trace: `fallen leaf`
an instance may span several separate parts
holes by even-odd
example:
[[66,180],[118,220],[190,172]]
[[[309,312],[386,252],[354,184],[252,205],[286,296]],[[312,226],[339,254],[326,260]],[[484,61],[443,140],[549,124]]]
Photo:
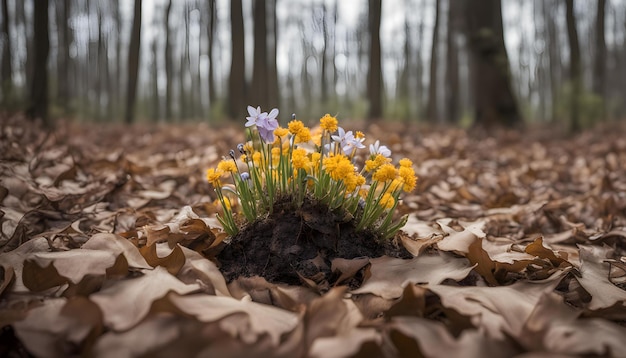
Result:
[[15,274],[13,267],[10,266],[0,265],[0,298],[4,292],[11,284],[14,280]]
[[[160,266],[165,267],[171,275],[176,275],[184,264],[186,259],[180,246],[176,245],[172,250],[167,249],[167,244],[154,244],[140,248],[140,252],[148,264],[153,267]],[[157,253],[157,245],[164,250],[159,251],[166,251],[166,256],[159,256]]]
[[248,299],[240,300],[229,297],[200,294],[183,296],[170,293],[167,297],[175,306],[183,312],[203,322],[214,322],[236,314],[246,314],[248,324],[242,324],[235,327],[237,331],[237,336],[244,337],[253,337],[246,343],[252,343],[264,334],[268,334],[275,345],[279,345],[282,335],[293,330],[298,323],[298,316],[294,313],[274,307],[253,302]]
[[443,305],[471,318],[472,323],[478,328],[485,331],[487,337],[500,340],[504,339],[507,335],[518,337],[522,331],[524,323],[532,313],[543,294],[552,291],[558,281],[553,279],[546,282],[539,283],[517,282],[509,286],[489,287],[458,287],[432,284],[427,287],[439,296]]
[[590,293],[592,298],[588,305],[588,309],[595,310],[610,307],[619,302],[626,303],[626,290],[621,289],[615,285],[610,281],[610,264],[606,261],[610,251],[607,247],[602,249],[589,246],[579,245],[581,264],[580,277],[575,277],[585,290]]
[[426,255],[407,260],[392,258],[384,256],[379,258],[370,259],[372,265],[370,269],[371,276],[367,278],[361,287],[351,292],[355,294],[373,293],[386,299],[392,299],[400,297],[405,286],[412,283],[429,284],[438,284],[447,279],[457,280],[461,280],[466,277],[473,268],[469,263],[467,259],[461,258],[457,258],[445,253]]
[[525,323],[524,330],[519,337],[521,342],[524,342],[528,349],[549,351],[554,353],[573,356],[593,355],[598,356],[620,356],[623,352],[626,328],[607,320],[596,318],[579,318],[582,311],[578,311],[565,304],[562,297],[552,292],[547,292],[541,298],[531,315]]
[[127,260],[130,267],[144,269],[150,269],[152,268],[145,260],[136,247],[125,238],[118,235],[107,233],[99,233],[92,236],[81,248],[83,249],[107,251],[116,255],[123,253]]
[[[83,298],[77,298],[74,304],[64,298],[46,299],[42,306],[31,309],[25,319],[14,323],[16,334],[25,345],[29,352],[39,357],[52,357],[73,356],[81,354],[80,348],[83,342],[98,323],[97,313],[94,319],[84,317],[87,312],[97,312],[97,307],[93,307],[92,303]],[[82,302],[81,316],[67,314],[78,301]],[[61,341],[72,344],[57,344]]]
[[153,270],[145,271],[143,275],[137,278],[127,279],[104,288],[100,291],[91,295],[90,299],[98,305],[103,313],[105,325],[113,330],[122,331],[133,327],[143,319],[150,309],[152,302],[164,296],[171,291],[181,294],[187,294],[198,290],[200,286],[196,284],[186,285],[167,272],[165,268],[158,266]]
[[390,338],[395,347],[394,356],[403,357],[411,357],[418,356],[418,351],[423,357],[510,357],[520,353],[518,349],[510,345],[504,339],[496,339],[484,335],[478,330],[466,330],[457,338],[453,337],[442,323],[416,317],[394,317],[389,324]]

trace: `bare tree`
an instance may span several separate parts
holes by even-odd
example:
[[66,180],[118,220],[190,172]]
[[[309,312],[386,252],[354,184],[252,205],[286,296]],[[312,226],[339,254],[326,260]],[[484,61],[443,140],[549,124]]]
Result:
[[246,92],[245,71],[244,36],[244,30],[242,8],[242,0],[231,0],[231,41],[232,45],[230,74],[229,77],[229,114],[232,120],[238,118],[245,113]]
[[69,110],[69,105],[72,94],[71,90],[72,86],[70,75],[70,65],[72,60],[70,56],[70,44],[72,40],[72,31],[69,25],[70,14],[71,10],[71,1],[59,1],[55,3],[56,10],[58,43],[57,50],[57,102],[66,114]]
[[451,0],[448,3],[447,34],[446,41],[447,54],[446,55],[446,75],[445,80],[446,84],[445,99],[445,108],[447,109],[446,118],[453,123],[458,123],[460,116],[460,104],[459,51],[456,39],[460,22],[462,18],[459,12],[460,2]]
[[113,10],[113,16],[115,27],[115,69],[113,83],[116,90],[111,92],[111,99],[110,103],[112,108],[117,109],[117,116],[121,116],[120,109],[124,107],[120,104],[123,102],[123,91],[121,90],[122,86],[122,42],[121,38],[122,20],[119,7],[119,0],[111,0],[111,6]]
[[560,77],[561,58],[559,48],[558,34],[555,19],[554,13],[557,9],[560,1],[543,1],[542,6],[543,20],[545,24],[547,34],[546,43],[547,41],[548,59],[548,69],[550,80],[551,116],[551,120],[554,121],[557,119],[557,111],[560,100],[559,90],[561,75]]
[[380,32],[382,0],[368,0],[369,4],[369,10],[368,14],[369,24],[370,43],[369,54],[369,63],[367,81],[367,89],[369,104],[369,109],[368,118],[371,120],[377,120],[381,119],[383,114],[382,99],[382,89],[383,85],[382,74]]
[[165,121],[171,121],[173,116],[172,111],[172,93],[173,73],[171,35],[169,26],[172,3],[172,0],[169,0],[166,6],[164,19],[165,35],[165,47],[164,51],[165,67],[165,78],[166,82],[165,89]]
[[128,57],[128,73],[127,96],[125,119],[126,123],[132,123],[134,120],[134,113],[136,98],[136,94],[138,74],[138,70],[140,51],[141,23],[142,0],[135,0],[134,7],[134,14],[130,41]]
[[254,45],[253,70],[250,99],[253,106],[260,106],[266,109],[269,105],[267,61],[268,57],[267,48],[267,26],[266,19],[267,15],[266,8],[266,0],[254,0],[253,5],[254,35]]
[[151,112],[151,121],[157,122],[159,118],[160,113],[159,98],[158,61],[157,62],[158,54],[157,47],[158,41],[155,36],[152,40],[150,45],[152,61],[150,70],[151,74]]
[[466,7],[467,24],[466,28],[471,54],[471,68],[475,115],[475,125],[486,127],[491,127],[498,124],[513,126],[521,123],[521,116],[512,89],[508,58],[504,42],[501,6],[501,0],[467,0]]
[[277,4],[278,0],[269,0],[269,13],[271,21],[270,24],[271,24],[269,32],[268,67],[267,69],[268,73],[268,83],[269,107],[278,108],[280,100],[279,86],[277,62],[278,34]]
[[50,45],[49,44],[49,37],[48,26],[49,22],[48,13],[48,0],[39,0],[34,2],[34,61],[34,72],[31,86],[29,107],[27,113],[29,118],[34,119],[41,119],[46,126],[50,126],[48,115],[48,76],[47,65]]
[[216,2],[215,0],[209,0],[209,8],[208,41],[208,57],[209,61],[208,76],[209,100],[210,106],[212,106],[216,103],[217,99],[215,76],[215,57],[213,51],[215,40],[217,15]]
[[438,122],[437,93],[437,84],[438,62],[438,57],[439,33],[440,11],[440,0],[436,0],[435,5],[435,25],[434,23],[431,51],[429,84],[427,108],[426,115],[428,120],[432,122]]
[[593,73],[593,92],[600,97],[602,101],[602,106],[600,115],[600,119],[604,120],[606,116],[606,70],[607,48],[605,38],[605,22],[606,0],[597,0],[597,7],[595,27],[595,55]]
[[328,14],[327,8],[325,3],[322,3],[321,10],[321,24],[324,42],[323,43],[321,58],[321,71],[320,75],[321,85],[321,98],[322,106],[326,105],[328,100],[329,90],[327,71],[328,63],[328,49],[330,45],[330,41],[327,18]]
[[568,40],[570,51],[570,64],[569,79],[571,84],[570,111],[570,130],[575,133],[581,129],[580,116],[579,112],[580,106],[580,101],[582,89],[582,74],[580,48],[574,10],[574,0],[565,0],[566,6],[566,17]]
[[10,100],[13,84],[11,58],[12,60],[12,52],[11,45],[12,41],[9,23],[8,5],[6,0],[2,0],[2,34],[4,47],[2,50],[1,71],[2,79],[0,85],[0,89],[2,89],[2,99],[5,104]]

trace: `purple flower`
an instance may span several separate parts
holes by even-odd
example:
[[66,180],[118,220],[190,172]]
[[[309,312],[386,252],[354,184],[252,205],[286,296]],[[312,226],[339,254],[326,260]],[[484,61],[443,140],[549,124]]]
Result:
[[246,117],[247,121],[245,125],[247,127],[251,126],[256,125],[258,131],[260,136],[265,143],[274,143],[274,130],[278,128],[278,122],[276,118],[279,113],[279,110],[275,108],[271,110],[269,114],[266,112],[262,112],[260,107],[255,108],[251,106],[248,106],[247,109],[250,116]]

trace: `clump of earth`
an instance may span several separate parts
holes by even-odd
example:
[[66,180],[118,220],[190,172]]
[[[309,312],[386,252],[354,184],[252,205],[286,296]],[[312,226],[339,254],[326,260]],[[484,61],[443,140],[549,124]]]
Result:
[[[300,285],[306,280],[314,282],[332,282],[338,274],[331,271],[332,260],[336,258],[351,259],[367,257],[373,258],[385,255],[400,258],[412,258],[411,254],[401,245],[392,240],[380,240],[373,232],[366,230],[356,230],[351,216],[343,212],[329,210],[325,205],[307,200],[300,208],[296,208],[286,199],[274,205],[274,211],[265,217],[248,224],[232,237],[229,244],[225,244],[216,257],[221,270],[228,282],[240,277],[261,276],[270,282]],[[346,283],[350,286],[361,286],[363,273],[361,269]]]

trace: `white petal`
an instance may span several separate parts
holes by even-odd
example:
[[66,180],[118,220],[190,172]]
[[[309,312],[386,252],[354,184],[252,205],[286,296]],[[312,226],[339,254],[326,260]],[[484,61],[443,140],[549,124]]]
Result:
[[248,106],[247,109],[248,112],[251,117],[256,117],[254,116],[258,115],[258,113],[255,109],[254,107],[250,106]]
[[276,118],[278,116],[279,112],[280,111],[276,108],[275,108],[270,111],[269,116],[271,118]]

